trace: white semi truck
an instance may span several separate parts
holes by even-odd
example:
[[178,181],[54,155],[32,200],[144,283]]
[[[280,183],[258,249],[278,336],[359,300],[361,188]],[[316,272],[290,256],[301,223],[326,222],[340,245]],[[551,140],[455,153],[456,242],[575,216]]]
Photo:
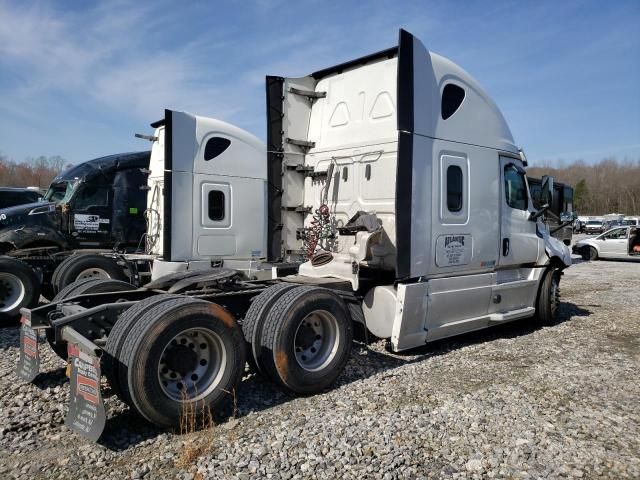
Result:
[[[147,183],[139,188],[147,188],[146,229],[143,251],[137,254],[119,254],[115,252],[103,254],[127,267],[129,281],[139,287],[149,279],[143,276],[150,276],[152,280],[171,273],[209,269],[213,266],[223,266],[252,274],[266,257],[265,211],[266,187],[266,156],[264,144],[254,136],[239,128],[222,121],[178,111],[166,110],[164,118],[150,125],[156,130],[152,136],[136,135],[152,142]],[[83,262],[83,268],[90,268],[85,256],[75,255],[59,268],[70,269],[76,262]],[[86,275],[82,278],[111,278],[96,265],[93,269],[94,275]],[[147,261],[152,265],[144,272],[137,272],[136,263]],[[67,285],[59,285],[58,291]]]
[[[244,369],[247,355],[254,367],[284,388],[306,394],[324,390],[340,375],[350,354],[354,323],[378,337],[388,339],[392,350],[401,351],[447,337],[519,319],[550,323],[558,312],[560,274],[571,262],[568,248],[550,235],[540,218],[547,207],[533,209],[523,167],[526,163],[496,105],[470,75],[447,59],[429,52],[416,37],[401,29],[398,46],[300,78],[267,77],[267,190],[243,179],[261,177],[252,173],[196,182],[198,167],[184,175],[207,147],[207,136],[191,138],[180,117],[172,115],[164,123],[164,200],[158,217],[167,217],[159,250],[168,264],[195,250],[206,256],[211,250],[196,224],[226,221],[222,212],[232,211],[228,235],[233,236],[234,206],[226,203],[227,192],[239,189],[267,199],[267,218],[256,215],[255,235],[266,229],[267,260],[274,266],[301,261],[299,273],[268,281],[247,281],[231,268],[177,273],[154,280],[144,288],[89,295],[72,294],[46,306],[23,311],[22,346],[18,375],[30,381],[38,370],[37,331],[50,332],[53,345],[69,343],[72,396],[67,425],[92,439],[98,438],[106,421],[99,388],[101,371],[119,396],[151,423],[167,427],[177,425],[184,411],[205,412],[231,399]],[[193,215],[188,206],[208,205]],[[543,196],[551,200],[552,189],[543,186]],[[184,243],[174,241],[176,230],[184,235]],[[200,118],[189,118],[199,132]]]

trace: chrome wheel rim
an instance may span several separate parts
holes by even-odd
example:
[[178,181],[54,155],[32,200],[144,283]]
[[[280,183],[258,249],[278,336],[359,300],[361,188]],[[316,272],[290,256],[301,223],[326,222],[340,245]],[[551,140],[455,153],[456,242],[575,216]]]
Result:
[[316,310],[305,316],[298,326],[294,339],[295,357],[297,362],[303,369],[311,372],[320,370],[327,366],[335,357],[340,343],[340,335],[338,326],[338,322],[332,314],[324,310]]
[[84,270],[80,272],[76,278],[76,282],[78,280],[94,278],[101,279],[107,279],[111,278],[110,274],[105,270],[97,267],[93,267]]
[[25,298],[26,292],[25,287],[19,277],[7,272],[0,272],[0,312],[8,312],[19,306]]
[[204,328],[193,328],[184,331],[172,338],[163,349],[158,366],[158,379],[163,392],[171,399],[178,402],[197,401],[209,395],[219,384],[225,371],[227,359],[222,340],[219,335],[212,331]]

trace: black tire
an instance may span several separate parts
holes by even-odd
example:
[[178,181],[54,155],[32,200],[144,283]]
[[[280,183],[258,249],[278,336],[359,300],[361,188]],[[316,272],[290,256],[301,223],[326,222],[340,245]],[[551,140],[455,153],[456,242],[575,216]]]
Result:
[[[81,253],[77,254],[73,254],[68,256],[62,260],[55,269],[51,277],[51,283],[53,290],[56,294],[60,292],[60,291],[67,286],[59,287],[60,281],[60,275],[68,266],[73,264],[75,260],[78,256],[82,255]],[[72,282],[67,285],[69,285],[76,282]],[[88,278],[84,280],[89,280]]]
[[13,321],[20,317],[20,309],[26,307],[30,308],[36,306],[39,300],[41,290],[40,283],[36,274],[29,265],[17,259],[9,257],[0,257],[0,321]]
[[[84,294],[97,293],[114,292],[130,290],[135,288],[131,284],[119,280],[107,279],[95,279],[91,278],[81,280],[68,285],[64,288],[53,298],[52,302],[58,302],[67,298]],[[45,330],[47,341],[52,349],[58,356],[64,360],[68,360],[67,347],[67,343],[63,342],[55,343],[54,331],[50,328]]]
[[59,292],[60,291],[57,286],[59,281],[58,278],[61,271],[64,267],[62,266],[66,263],[65,262],[70,258],[68,257],[61,261],[63,262],[58,264],[54,270],[53,274],[51,276],[50,284],[54,294],[54,298]]
[[[308,394],[320,392],[333,383],[342,372],[350,356],[353,333],[352,322],[346,306],[340,297],[326,288],[302,286],[289,291],[279,297],[271,307],[263,325],[260,357],[265,370],[273,380],[296,393]],[[316,328],[323,327],[321,335]],[[301,356],[300,361],[296,356],[296,352]],[[307,359],[304,355],[312,356]]]
[[80,279],[85,279],[84,275],[89,275],[88,271],[95,270],[95,274],[99,274],[103,277],[88,277],[92,278],[112,279],[116,280],[127,281],[128,279],[124,272],[123,268],[112,258],[97,254],[83,254],[81,255],[73,255],[66,259],[55,269],[59,274],[53,273],[56,278],[56,283],[54,287],[56,291],[60,291],[68,285]]
[[264,374],[265,372],[260,356],[260,341],[262,334],[263,325],[269,310],[278,298],[286,292],[300,285],[288,283],[279,283],[266,289],[253,299],[243,321],[242,326],[243,333],[248,346],[249,351],[247,357],[249,364],[259,372]]
[[594,261],[598,259],[598,251],[593,247],[589,247],[588,254],[588,260]]
[[[178,427],[186,405],[197,416],[216,410],[224,401],[232,399],[236,388],[241,379],[246,359],[245,342],[240,328],[232,316],[220,306],[205,301],[182,297],[155,306],[139,317],[122,345],[119,375],[123,389],[138,412],[151,423],[163,427]],[[209,385],[193,393],[202,396],[188,402],[184,402],[184,387],[191,388],[186,378],[192,373],[188,369],[200,365],[212,365],[214,378]],[[161,383],[161,375],[173,361],[170,356],[180,364],[179,369],[187,369],[180,379],[172,380],[183,395],[172,397],[168,391],[169,386]],[[215,344],[214,348],[195,347],[186,342],[173,344],[172,340],[188,334],[184,332],[194,329],[210,336]],[[212,352],[216,348],[226,361],[221,365],[216,361],[201,363],[197,352]],[[194,351],[195,359],[190,358],[190,351]],[[171,353],[174,348],[182,350]],[[164,347],[170,347],[168,353]],[[192,383],[198,381],[197,376]]]
[[102,370],[110,385],[112,391],[126,403],[131,405],[131,400],[128,395],[128,390],[121,387],[120,380],[120,359],[122,346],[131,329],[142,313],[161,303],[178,298],[184,298],[177,295],[163,294],[141,300],[121,314],[109,334],[104,349],[104,354],[101,359]]
[[559,287],[560,279],[560,272],[551,268],[545,272],[541,283],[536,302],[536,319],[539,324],[545,326],[550,326],[555,324],[557,319],[557,312],[560,301],[560,291]]

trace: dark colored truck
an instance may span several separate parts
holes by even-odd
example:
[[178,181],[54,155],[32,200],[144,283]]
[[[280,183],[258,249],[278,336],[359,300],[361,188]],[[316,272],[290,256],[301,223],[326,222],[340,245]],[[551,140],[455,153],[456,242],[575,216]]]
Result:
[[56,290],[55,269],[72,255],[85,254],[80,262],[74,262],[74,271],[62,272],[58,268],[58,275],[64,273],[66,277],[56,284],[62,286],[79,278],[93,277],[126,279],[125,268],[114,259],[101,254],[114,251],[135,251],[143,241],[146,228],[144,216],[147,193],[146,180],[148,173],[150,152],[139,152],[112,155],[87,161],[63,172],[54,179],[41,202],[26,204],[0,210],[0,318],[8,319],[17,316],[21,307],[34,306],[42,293],[50,298]]
[[[573,188],[569,185],[558,182],[554,182],[553,188],[554,192],[553,199],[550,206],[545,213],[546,222],[553,237],[563,241],[568,247],[571,243],[573,231],[573,227],[571,223],[563,222],[561,218],[564,214],[573,214]],[[542,207],[540,199],[540,195],[542,187],[542,183],[541,179],[527,177],[527,179],[534,206],[537,210]]]

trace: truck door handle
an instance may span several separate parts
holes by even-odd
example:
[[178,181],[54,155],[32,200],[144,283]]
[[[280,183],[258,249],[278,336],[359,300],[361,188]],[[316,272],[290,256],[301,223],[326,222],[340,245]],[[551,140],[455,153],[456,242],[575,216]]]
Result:
[[509,238],[504,238],[502,244],[502,250],[503,256],[508,256],[510,248],[510,242]]

